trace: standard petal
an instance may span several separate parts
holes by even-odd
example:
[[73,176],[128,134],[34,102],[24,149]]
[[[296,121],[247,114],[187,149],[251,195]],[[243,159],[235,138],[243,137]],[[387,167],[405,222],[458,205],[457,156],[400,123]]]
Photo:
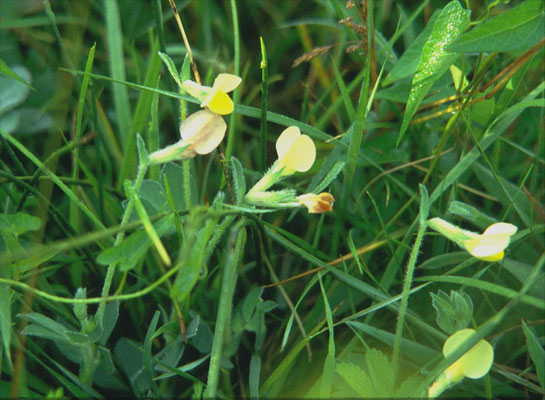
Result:
[[305,172],[311,168],[316,158],[316,151],[314,143],[310,137],[306,135],[302,135],[297,137],[287,154],[283,158],[283,159],[287,167],[299,172]]
[[234,109],[234,104],[230,97],[224,92],[213,89],[209,95],[208,94],[202,103],[201,102],[201,107],[208,107],[211,112],[221,115],[226,115],[232,113]]
[[232,91],[237,88],[240,84],[242,80],[240,77],[232,74],[227,74],[223,73],[218,75],[214,81],[213,86],[214,89],[227,93]]
[[294,143],[297,138],[301,136],[301,133],[298,127],[294,126],[290,126],[284,130],[278,138],[276,142],[276,148],[279,160],[283,157],[290,149]]
[[500,234],[511,236],[515,234],[518,230],[517,226],[514,225],[509,223],[505,223],[501,222],[502,223],[496,223],[491,225],[484,231],[483,235]]
[[207,154],[214,150],[219,144],[225,135],[226,127],[225,121],[218,115],[207,110],[202,110],[193,114],[189,117],[181,124],[180,131],[183,140],[191,144],[191,149],[200,154]]

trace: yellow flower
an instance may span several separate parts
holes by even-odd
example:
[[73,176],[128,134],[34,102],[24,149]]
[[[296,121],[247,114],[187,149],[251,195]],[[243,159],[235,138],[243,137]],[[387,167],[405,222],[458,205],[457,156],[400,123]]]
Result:
[[328,211],[332,211],[332,205],[335,200],[331,193],[323,192],[319,194],[308,193],[298,196],[297,199],[301,204],[307,207],[309,213],[323,213]]
[[[493,363],[494,353],[492,346],[482,338],[478,343],[455,362],[446,370],[447,378],[454,383],[466,377],[473,379],[478,379],[484,376],[490,369]],[[456,332],[445,341],[443,348],[443,354],[446,358],[455,351],[454,350],[476,331],[472,329],[463,329]]]
[[281,175],[288,175],[294,173],[295,171],[304,172],[310,169],[315,161],[316,153],[315,145],[310,137],[301,133],[298,127],[294,126],[290,126],[283,131],[276,141],[276,148],[278,156],[277,168],[285,167]]
[[480,235],[476,233],[462,229],[439,218],[433,218],[428,221],[429,226],[468,251],[473,256],[482,260],[492,262],[501,260],[504,256],[504,251],[510,241],[510,237],[516,233],[518,228],[514,225],[507,223],[495,223],[490,226]]
[[230,97],[226,93],[233,91],[234,89],[238,87],[242,80],[240,77],[230,74],[219,74],[215,79],[212,87],[204,86],[198,84],[190,80],[186,80],[183,84],[183,88],[192,96],[200,100],[201,102],[201,107],[206,107],[212,112],[220,115],[224,115],[232,113],[234,109],[234,104]]
[[481,235],[477,235],[473,238],[462,241],[463,246],[469,253],[475,257],[483,260],[492,262],[501,260],[504,256],[504,250],[508,245],[510,241],[510,237],[516,233],[518,229],[516,226],[508,223],[495,223],[487,228]]
[[[429,387],[428,392],[429,397],[436,397],[444,391],[448,387],[460,381],[465,377],[472,379],[479,379],[488,373],[493,363],[494,353],[492,346],[486,341],[481,339],[478,343],[446,369],[440,377]],[[454,353],[458,346],[462,343],[476,331],[472,329],[463,329],[456,332],[445,341],[443,348],[443,355],[446,357]]]
[[192,158],[199,154],[201,155],[209,153],[216,149],[223,139],[227,128],[226,124],[222,117],[214,113],[207,110],[202,110],[193,114],[183,121],[180,127],[181,140],[175,144],[150,154],[149,159],[151,164],[157,164],[177,160]]

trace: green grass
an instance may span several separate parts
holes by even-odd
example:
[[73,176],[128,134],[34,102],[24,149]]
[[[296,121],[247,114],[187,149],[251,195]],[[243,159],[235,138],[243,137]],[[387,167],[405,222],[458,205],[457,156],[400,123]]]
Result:
[[[210,153],[196,155],[187,141],[172,150],[187,157],[160,164],[150,162],[150,154],[180,141],[180,124],[199,110],[202,99],[192,98],[181,86],[186,79],[197,80],[169,1],[0,1],[0,380],[0,397],[278,397],[424,397],[432,384],[446,379],[443,371],[483,339],[494,348],[494,363],[483,377],[444,384],[439,396],[536,398],[545,395],[545,319],[545,198],[544,53],[545,10],[541,1],[425,1],[421,2],[351,1],[175,1],[203,85],[211,86],[219,73],[237,74],[243,81],[229,96],[235,102],[220,145]],[[428,226],[428,219],[438,217],[478,235],[496,221],[517,226],[502,259],[491,263],[476,258]],[[275,145],[280,133],[292,125],[313,140],[317,158],[310,169],[281,177]],[[327,191],[336,199],[330,211],[315,215],[300,204],[296,196]],[[442,355],[443,342],[456,331],[466,327],[476,331],[447,358]],[[275,184],[266,192],[250,189],[264,176]],[[206,125],[195,129],[209,136],[220,134]],[[295,154],[283,173],[306,154]]]

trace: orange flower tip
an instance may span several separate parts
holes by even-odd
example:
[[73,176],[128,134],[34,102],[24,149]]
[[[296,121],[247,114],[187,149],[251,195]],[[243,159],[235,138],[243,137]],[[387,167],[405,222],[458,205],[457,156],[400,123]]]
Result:
[[301,195],[297,197],[298,202],[306,207],[307,207],[309,213],[314,213],[318,214],[330,211],[332,211],[332,207],[335,200],[331,193],[323,192],[318,195],[311,193]]

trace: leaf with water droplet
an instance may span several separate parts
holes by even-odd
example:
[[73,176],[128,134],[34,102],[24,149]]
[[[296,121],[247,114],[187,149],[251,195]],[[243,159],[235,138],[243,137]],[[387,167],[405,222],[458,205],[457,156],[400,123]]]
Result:
[[415,75],[413,79],[412,86],[397,141],[396,146],[399,144],[408,127],[410,121],[416,112],[420,104],[431,87],[448,69],[454,62],[459,54],[446,51],[447,46],[463,33],[469,22],[470,12],[462,8],[458,0],[452,1],[443,8],[435,23],[431,34],[423,48],[421,57]]
[[545,28],[545,9],[543,0],[527,0],[522,4],[503,13],[476,27],[470,31],[462,35],[448,47],[448,51],[459,52],[490,52],[495,51],[499,52],[512,51],[518,51],[528,49],[536,44],[543,39]]

